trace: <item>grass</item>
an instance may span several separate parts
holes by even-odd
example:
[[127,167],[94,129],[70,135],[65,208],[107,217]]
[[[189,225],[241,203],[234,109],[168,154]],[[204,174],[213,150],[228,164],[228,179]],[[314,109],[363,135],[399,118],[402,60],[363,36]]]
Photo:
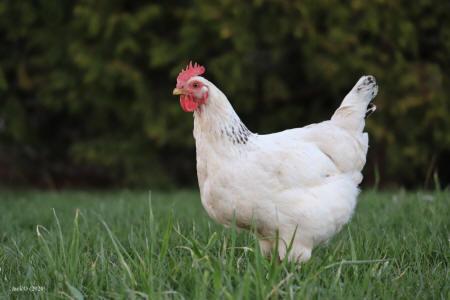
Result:
[[210,220],[202,209],[198,194],[193,192],[155,193],[123,191],[109,192],[22,192],[2,191],[0,195],[0,298],[99,299],[103,298],[170,299],[317,299],[321,298],[336,299],[450,299],[449,273],[450,245],[450,195],[449,191],[423,192],[366,192],[361,195],[354,219],[330,242],[315,249],[312,259],[301,266],[262,258],[257,250],[257,243],[251,234],[223,228]]

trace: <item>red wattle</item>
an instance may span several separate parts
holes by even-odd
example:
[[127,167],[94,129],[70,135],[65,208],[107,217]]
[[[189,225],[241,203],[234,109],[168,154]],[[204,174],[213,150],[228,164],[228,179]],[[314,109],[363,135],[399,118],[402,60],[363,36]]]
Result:
[[200,104],[195,101],[194,101],[193,97],[188,95],[181,95],[180,98],[180,104],[182,108],[185,112],[193,112],[199,105]]

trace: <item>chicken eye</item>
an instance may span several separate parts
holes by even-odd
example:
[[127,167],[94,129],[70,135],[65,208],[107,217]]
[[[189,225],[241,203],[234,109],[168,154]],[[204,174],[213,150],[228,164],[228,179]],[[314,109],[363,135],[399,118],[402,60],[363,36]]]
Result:
[[194,82],[192,86],[194,87],[192,88],[198,88],[199,86],[200,85],[196,82]]

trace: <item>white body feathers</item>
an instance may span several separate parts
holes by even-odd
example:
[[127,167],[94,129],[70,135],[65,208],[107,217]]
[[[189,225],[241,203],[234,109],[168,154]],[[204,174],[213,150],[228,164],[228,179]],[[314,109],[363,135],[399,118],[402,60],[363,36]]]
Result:
[[209,101],[194,113],[194,136],[196,140],[197,160],[197,171],[202,203],[208,214],[219,223],[229,225],[235,220],[238,227],[245,228],[256,227],[262,251],[267,255],[276,245],[275,237],[279,236],[278,247],[280,258],[285,258],[288,244],[293,241],[292,249],[289,254],[289,260],[304,261],[309,259],[313,246],[330,238],[350,219],[355,207],[359,190],[358,185],[362,179],[361,171],[365,164],[368,145],[368,133],[363,133],[365,113],[368,105],[377,93],[377,87],[373,76],[365,76],[359,80],[330,120],[304,127],[266,135],[253,134],[242,123],[223,93],[211,83],[202,77],[195,77],[206,84],[209,90]]

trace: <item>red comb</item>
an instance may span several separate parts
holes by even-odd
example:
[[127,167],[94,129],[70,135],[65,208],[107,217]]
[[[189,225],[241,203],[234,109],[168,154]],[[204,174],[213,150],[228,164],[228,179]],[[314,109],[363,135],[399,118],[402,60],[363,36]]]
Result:
[[180,72],[177,78],[177,88],[181,88],[184,83],[188,81],[191,77],[201,75],[206,71],[204,67],[196,63],[192,64],[192,60],[187,67]]

